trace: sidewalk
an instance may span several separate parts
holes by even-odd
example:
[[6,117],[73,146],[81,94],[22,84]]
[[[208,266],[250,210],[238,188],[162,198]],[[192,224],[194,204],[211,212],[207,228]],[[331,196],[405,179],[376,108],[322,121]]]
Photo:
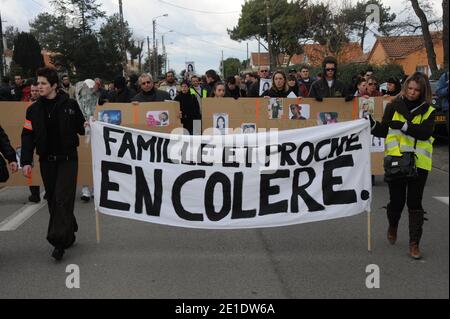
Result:
[[449,148],[448,144],[444,144],[443,142],[438,142],[434,145],[433,154],[433,168],[436,168],[444,171],[449,172]]

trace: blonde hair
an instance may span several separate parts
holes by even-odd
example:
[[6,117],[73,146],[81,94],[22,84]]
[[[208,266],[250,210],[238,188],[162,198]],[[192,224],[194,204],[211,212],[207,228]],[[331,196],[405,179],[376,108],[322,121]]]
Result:
[[402,86],[402,89],[399,96],[406,97],[407,90],[408,88],[408,84],[412,81],[416,82],[419,86],[421,94],[420,95],[420,99],[425,101],[430,104],[431,104],[432,97],[432,93],[430,83],[427,75],[421,72],[415,72],[407,78],[404,82]]

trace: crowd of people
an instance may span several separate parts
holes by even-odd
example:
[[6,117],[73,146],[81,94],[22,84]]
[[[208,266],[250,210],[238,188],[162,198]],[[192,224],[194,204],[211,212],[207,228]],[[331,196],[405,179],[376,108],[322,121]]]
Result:
[[[66,249],[73,245],[78,227],[73,213],[78,165],[77,150],[79,143],[78,135],[83,135],[97,104],[112,103],[134,103],[173,100],[180,102],[180,118],[185,129],[193,135],[193,121],[201,119],[200,100],[206,97],[224,98],[257,97],[277,97],[282,98],[294,96],[311,97],[321,102],[325,98],[344,98],[347,102],[357,97],[371,97],[384,95],[395,96],[386,108],[382,121],[378,122],[368,115],[373,135],[386,139],[386,156],[402,156],[405,148],[417,154],[418,175],[412,179],[400,179],[389,183],[390,198],[387,209],[389,225],[387,237],[390,243],[395,244],[398,224],[405,202],[409,208],[410,256],[416,259],[422,257],[419,248],[425,211],[422,205],[423,190],[431,167],[432,141],[435,109],[431,105],[431,89],[427,76],[417,71],[401,83],[399,79],[389,78],[385,92],[379,92],[376,76],[371,69],[355,76],[349,86],[337,79],[337,61],[332,57],[326,57],[322,63],[323,71],[313,79],[309,69],[306,65],[298,70],[292,69],[287,73],[276,70],[271,76],[268,67],[261,66],[258,72],[228,77],[224,83],[214,70],[208,70],[204,76],[188,75],[178,83],[173,71],[167,72],[164,81],[154,81],[151,75],[146,73],[128,80],[122,76],[115,78],[108,87],[104,86],[101,79],[87,80],[72,85],[67,74],[60,78],[54,69],[44,68],[38,70],[36,80],[23,80],[21,76],[15,76],[12,86],[4,77],[0,92],[0,101],[30,101],[30,106],[27,110],[23,128],[20,163],[25,177],[31,176],[33,155],[36,150],[40,160],[40,172],[43,180],[50,213],[50,221],[47,238],[54,248],[51,256],[60,261]],[[7,136],[0,125],[0,151],[8,161],[12,172],[16,172],[18,166]],[[39,186],[32,186],[30,201],[39,201]],[[271,79],[271,85],[263,91],[260,84],[263,79]],[[295,104],[291,106],[293,117],[301,115]],[[448,91],[441,90],[448,101]],[[226,120],[218,118],[217,122]]]

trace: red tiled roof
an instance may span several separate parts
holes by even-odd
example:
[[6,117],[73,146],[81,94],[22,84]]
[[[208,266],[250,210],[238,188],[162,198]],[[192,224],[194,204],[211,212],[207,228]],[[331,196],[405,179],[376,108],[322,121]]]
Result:
[[[421,49],[425,46],[424,41],[423,35],[414,35],[412,36],[406,36],[384,37],[377,37],[377,41],[382,46],[386,53],[389,58],[399,58],[404,57],[412,53]],[[439,41],[442,37],[440,32],[432,32],[433,42]]]

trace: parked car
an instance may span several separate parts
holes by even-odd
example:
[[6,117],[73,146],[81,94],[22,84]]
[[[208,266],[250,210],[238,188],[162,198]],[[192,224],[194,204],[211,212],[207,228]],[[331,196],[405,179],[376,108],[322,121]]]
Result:
[[434,136],[437,137],[441,137],[448,138],[448,135],[446,126],[446,122],[447,120],[446,115],[442,110],[442,105],[441,100],[436,94],[437,87],[438,81],[434,80],[430,80],[430,84],[432,92],[432,105],[435,109],[436,107],[435,126],[435,131]]

